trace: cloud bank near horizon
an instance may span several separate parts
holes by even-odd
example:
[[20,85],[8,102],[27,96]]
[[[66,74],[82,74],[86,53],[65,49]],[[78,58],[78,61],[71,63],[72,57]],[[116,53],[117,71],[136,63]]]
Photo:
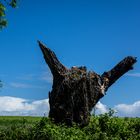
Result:
[[[43,115],[48,116],[49,110],[50,109],[49,105],[49,101],[48,99],[32,101],[26,99],[14,97],[6,96],[0,96],[0,115],[3,116],[45,116]],[[140,117],[140,101],[138,101],[131,104],[119,104],[115,106],[111,109],[113,109],[118,113],[115,115],[122,117]],[[103,114],[108,112],[109,108],[105,105],[100,102],[98,102],[95,108],[95,113],[98,114]],[[94,110],[90,113],[92,114],[94,111]]]
[[0,115],[5,116],[41,116],[48,115],[49,110],[49,106],[48,99],[33,101],[28,100],[21,98],[6,96],[1,96],[0,99]]
[[115,106],[114,109],[117,110],[118,114],[118,116],[120,116],[125,117],[123,116],[130,117],[140,117],[140,101],[137,101],[132,104],[120,104]]

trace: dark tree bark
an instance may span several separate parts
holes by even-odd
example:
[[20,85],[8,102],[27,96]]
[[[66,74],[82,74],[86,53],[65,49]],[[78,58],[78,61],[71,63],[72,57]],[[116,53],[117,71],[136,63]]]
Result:
[[53,83],[52,90],[49,94],[49,100],[50,108],[49,117],[54,120],[55,123],[65,123],[68,125],[72,125],[72,122],[74,122],[80,125],[80,126],[84,126],[88,124],[90,116],[90,112],[92,109],[96,104],[105,94],[105,93],[111,85],[115,82],[124,74],[128,71],[132,69],[133,69],[133,64],[136,63],[136,58],[134,57],[129,56],[124,59],[112,69],[111,70],[100,75],[94,72],[87,71],[86,67],[82,66],[83,67],[73,67],[70,69],[67,68],[63,65],[60,62],[57,58],[54,52],[52,51],[40,42],[39,41],[39,45],[43,53],[44,57],[44,58],[50,69],[53,75]]

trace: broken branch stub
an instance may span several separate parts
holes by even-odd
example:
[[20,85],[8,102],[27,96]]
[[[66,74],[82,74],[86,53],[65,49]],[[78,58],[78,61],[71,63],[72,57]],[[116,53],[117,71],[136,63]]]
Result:
[[69,69],[62,65],[58,59],[57,58],[54,52],[52,51],[40,42],[39,41],[39,45],[41,49],[44,56],[44,58],[50,69],[53,75],[53,83],[52,90],[49,94],[49,100],[50,108],[49,117],[56,123],[65,123],[68,125],[72,125],[72,122],[74,122],[80,125],[80,126],[84,126],[88,124],[90,116],[90,112],[92,109],[96,104],[105,94],[109,87],[125,73],[133,68],[133,64],[136,63],[136,58],[131,56],[127,57],[117,64],[114,68],[107,72],[104,72],[101,76],[94,72],[87,71],[86,67],[82,66],[83,67],[73,67]]
[[102,77],[103,81],[105,81],[103,80],[107,78],[109,80],[107,81],[109,82],[105,83],[106,87],[106,92],[108,88],[113,84],[123,75],[130,70],[133,69],[133,64],[136,63],[137,59],[136,61],[137,58],[135,57],[129,56],[125,58],[112,69],[110,71],[106,72],[103,73],[101,77]]
[[38,41],[40,48],[41,49],[44,56],[44,58],[50,69],[54,77],[60,74],[61,73],[65,72],[66,70],[66,68],[60,63],[55,54],[55,53],[48,48],[39,41]]

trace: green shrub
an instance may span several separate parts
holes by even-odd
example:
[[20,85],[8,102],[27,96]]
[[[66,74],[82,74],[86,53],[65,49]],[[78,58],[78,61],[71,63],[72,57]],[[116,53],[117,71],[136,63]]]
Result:
[[59,125],[56,125],[50,121],[50,119],[46,117],[41,118],[31,117],[0,117],[0,140],[140,140],[140,118],[125,118],[113,117],[113,112],[110,112],[105,114],[97,116],[91,116],[90,122],[89,125],[83,128],[80,128],[74,124],[73,127],[67,127],[67,126],[63,124]]

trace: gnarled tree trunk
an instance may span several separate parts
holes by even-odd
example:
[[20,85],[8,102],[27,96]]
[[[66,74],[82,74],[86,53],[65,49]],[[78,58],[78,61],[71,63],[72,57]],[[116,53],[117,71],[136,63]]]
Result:
[[124,74],[128,71],[132,69],[133,69],[133,65],[136,61],[136,58],[134,57],[129,56],[125,58],[112,69],[111,70],[100,75],[94,72],[87,71],[86,67],[73,67],[70,69],[67,68],[63,65],[60,62],[57,58],[54,52],[52,51],[40,42],[39,41],[39,45],[43,53],[44,57],[44,58],[50,69],[53,75],[53,83],[52,90],[49,94],[49,100],[50,108],[49,117],[53,119],[55,123],[65,123],[68,125],[72,125],[72,121],[82,126],[88,125],[90,116],[90,112],[92,109],[96,104],[105,94],[109,87]]

